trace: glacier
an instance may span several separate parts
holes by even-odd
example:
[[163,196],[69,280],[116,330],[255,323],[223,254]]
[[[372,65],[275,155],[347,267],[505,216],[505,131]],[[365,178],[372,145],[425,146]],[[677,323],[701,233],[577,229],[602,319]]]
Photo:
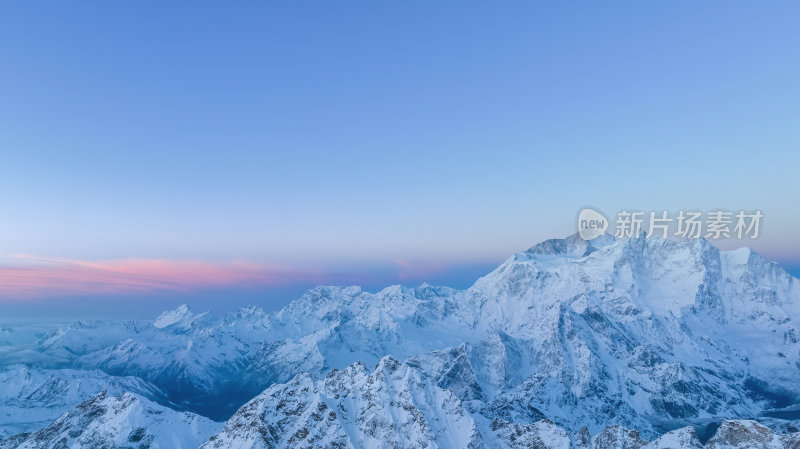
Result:
[[[61,324],[22,334],[9,325],[0,328],[0,377],[11,380],[0,388],[0,439],[20,445],[66,416],[65,427],[81,406],[106,390],[103,400],[128,401],[135,398],[141,409],[183,414],[175,423],[209,422],[207,435],[180,431],[185,441],[176,447],[419,447],[478,448],[513,447],[594,448],[797,447],[800,385],[800,282],[777,264],[746,248],[723,252],[704,239],[674,240],[642,237],[617,240],[607,234],[587,242],[576,235],[545,241],[515,255],[465,290],[425,285],[414,288],[394,286],[372,293],[357,287],[317,287],[275,313],[249,306],[221,316],[194,312],[184,305],[151,321],[85,321]],[[55,384],[50,402],[30,393],[48,383]],[[163,425],[154,422],[147,438],[157,443]],[[28,375],[41,380],[14,382]]]

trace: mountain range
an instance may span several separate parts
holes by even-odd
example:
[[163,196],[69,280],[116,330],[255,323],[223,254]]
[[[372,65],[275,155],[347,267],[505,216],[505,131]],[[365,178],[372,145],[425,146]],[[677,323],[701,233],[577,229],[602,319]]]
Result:
[[703,239],[615,238],[605,235],[587,242],[576,235],[543,242],[514,255],[465,291],[423,284],[416,288],[394,286],[372,293],[357,287],[317,287],[275,313],[251,306],[220,316],[194,312],[184,305],[151,321],[83,321],[31,329],[0,327],[0,441],[0,448],[32,447],[373,448],[769,448],[800,448],[800,328],[800,280],[748,248],[722,252]]

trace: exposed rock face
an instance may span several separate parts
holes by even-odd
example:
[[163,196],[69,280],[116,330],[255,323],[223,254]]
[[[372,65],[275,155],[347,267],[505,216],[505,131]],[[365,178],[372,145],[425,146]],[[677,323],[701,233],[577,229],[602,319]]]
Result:
[[604,448],[633,449],[639,449],[646,445],[646,441],[641,439],[637,431],[626,429],[620,426],[610,426],[592,438],[592,447],[597,449]]
[[743,420],[744,421],[729,421],[723,422],[717,430],[714,436],[707,442],[706,447],[710,449],[774,449],[783,448],[782,439],[780,436],[774,435],[772,431],[756,422]]
[[357,363],[343,370],[331,372],[327,377],[315,382],[309,375],[299,375],[287,384],[273,386],[241,408],[228,422],[222,432],[205,444],[203,449],[229,447],[256,448],[299,447],[401,447],[415,448],[434,447],[476,447],[480,442],[474,423],[453,393],[435,386],[418,371],[387,356],[371,373],[362,363]]

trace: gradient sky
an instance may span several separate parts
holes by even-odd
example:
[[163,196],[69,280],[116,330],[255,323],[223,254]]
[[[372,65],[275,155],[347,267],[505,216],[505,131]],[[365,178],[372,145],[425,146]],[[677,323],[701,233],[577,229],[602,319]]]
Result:
[[425,280],[467,286],[480,272],[536,242],[573,233],[577,211],[588,205],[612,215],[621,209],[663,210],[761,209],[765,215],[761,238],[746,244],[789,267],[800,267],[799,208],[800,122],[800,4],[796,2],[364,2],[90,2],[13,1],[0,3],[0,297],[19,302],[31,297],[101,295],[105,300],[156,291],[208,292],[208,288],[286,288],[317,283],[416,284]]

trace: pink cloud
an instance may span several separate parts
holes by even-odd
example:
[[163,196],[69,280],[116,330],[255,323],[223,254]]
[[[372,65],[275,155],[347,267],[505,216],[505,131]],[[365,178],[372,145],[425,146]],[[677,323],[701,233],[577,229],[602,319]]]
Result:
[[180,291],[219,286],[252,286],[285,285],[300,282],[325,282],[325,276],[319,273],[299,272],[280,266],[274,266],[238,261],[226,263],[213,263],[187,260],[135,259],[92,261],[41,257],[26,255],[13,255],[10,263],[0,266],[0,297],[21,299],[59,295],[127,293],[158,291]]

